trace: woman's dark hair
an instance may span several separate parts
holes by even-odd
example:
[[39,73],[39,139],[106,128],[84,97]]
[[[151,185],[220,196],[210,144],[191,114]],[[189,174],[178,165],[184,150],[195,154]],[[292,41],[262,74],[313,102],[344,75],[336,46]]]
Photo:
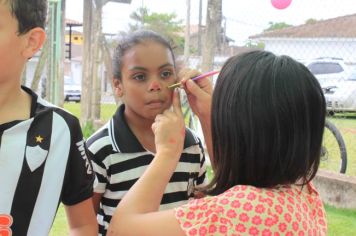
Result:
[[215,175],[211,183],[207,188],[207,193],[213,195],[219,194],[236,185],[251,185],[257,187],[272,187],[285,184],[292,184],[298,181],[303,185],[313,179],[319,167],[321,146],[326,112],[325,101],[322,90],[317,80],[304,65],[287,56],[277,56],[270,52],[262,51],[254,51],[232,57],[224,65],[217,80],[213,95],[212,110],[212,132],[214,161],[213,166]]
[[158,43],[164,46],[170,50],[173,60],[174,64],[175,62],[175,58],[172,47],[171,46],[168,40],[164,38],[164,37],[153,31],[147,30],[140,30],[132,33],[123,37],[123,38],[119,40],[119,44],[117,46],[114,52],[113,59],[113,78],[121,80],[122,59],[126,52],[136,45],[141,44],[145,42],[150,41]]
[[32,29],[36,27],[40,27],[44,29],[45,27],[47,12],[47,0],[0,0],[5,3],[10,7],[11,14],[15,16],[18,22],[18,31],[19,35],[25,34]]

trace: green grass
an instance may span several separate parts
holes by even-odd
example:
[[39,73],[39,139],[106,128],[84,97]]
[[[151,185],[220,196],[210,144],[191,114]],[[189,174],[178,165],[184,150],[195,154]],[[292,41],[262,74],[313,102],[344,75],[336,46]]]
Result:
[[54,223],[50,232],[49,236],[67,236],[68,234],[68,230],[67,221],[65,213],[65,209],[64,209],[63,205],[60,205]]
[[[100,119],[104,121],[106,121],[110,119],[115,112],[117,108],[116,104],[102,104],[101,106],[101,110]],[[74,103],[68,102],[70,103],[65,102],[67,103],[64,103],[64,108],[71,112],[74,115],[79,118],[81,114],[80,107],[80,103]]]
[[333,236],[346,236],[355,235],[356,231],[356,210],[354,210],[340,209],[329,206],[325,206],[327,215],[328,227],[328,235]]

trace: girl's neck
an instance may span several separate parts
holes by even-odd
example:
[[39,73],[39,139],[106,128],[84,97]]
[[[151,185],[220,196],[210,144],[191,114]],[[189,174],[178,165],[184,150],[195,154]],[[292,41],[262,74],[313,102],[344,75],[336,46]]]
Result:
[[128,125],[133,133],[144,148],[153,153],[155,153],[155,149],[154,134],[151,127],[154,121],[155,120],[149,120],[139,116],[129,116],[125,113],[125,118]]

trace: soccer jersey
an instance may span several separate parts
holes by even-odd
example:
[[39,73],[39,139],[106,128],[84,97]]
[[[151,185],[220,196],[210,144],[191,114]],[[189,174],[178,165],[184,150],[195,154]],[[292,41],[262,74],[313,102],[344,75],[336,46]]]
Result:
[[79,123],[77,118],[62,109],[52,105],[40,98],[28,88],[22,87],[32,98],[30,119],[14,121],[0,125],[0,216],[9,220],[9,224],[13,235],[48,235],[55,216],[59,203],[62,202],[66,205],[73,205],[91,197],[94,178],[92,168],[86,155],[86,149]]
[[[121,105],[110,121],[89,138],[87,142],[90,156],[93,164],[93,168],[96,173],[96,180],[94,188],[94,192],[103,194],[101,200],[100,208],[97,217],[99,225],[99,233],[105,235],[110,221],[115,209],[119,202],[125,194],[144,172],[147,167],[154,158],[154,154],[143,147],[130,129],[125,119],[124,114],[125,105]],[[206,183],[206,171],[204,151],[201,143],[199,139],[191,130],[187,129],[186,134],[183,151],[176,169],[173,174],[165,190],[161,203],[160,209],[172,208],[179,205],[186,203],[189,197],[191,197],[195,186],[198,186]]]

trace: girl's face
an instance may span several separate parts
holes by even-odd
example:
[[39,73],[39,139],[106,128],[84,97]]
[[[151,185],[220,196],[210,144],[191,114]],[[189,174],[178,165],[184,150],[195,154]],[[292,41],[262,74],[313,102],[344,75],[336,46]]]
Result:
[[176,82],[176,77],[173,58],[169,49],[158,43],[151,41],[146,41],[137,45],[136,45],[130,49],[122,56],[121,80],[114,79],[115,92],[117,96],[122,97],[125,104],[125,113],[126,117],[135,119],[136,118],[144,119],[153,121],[157,114],[160,114],[171,106],[172,98],[172,90],[166,87]]

